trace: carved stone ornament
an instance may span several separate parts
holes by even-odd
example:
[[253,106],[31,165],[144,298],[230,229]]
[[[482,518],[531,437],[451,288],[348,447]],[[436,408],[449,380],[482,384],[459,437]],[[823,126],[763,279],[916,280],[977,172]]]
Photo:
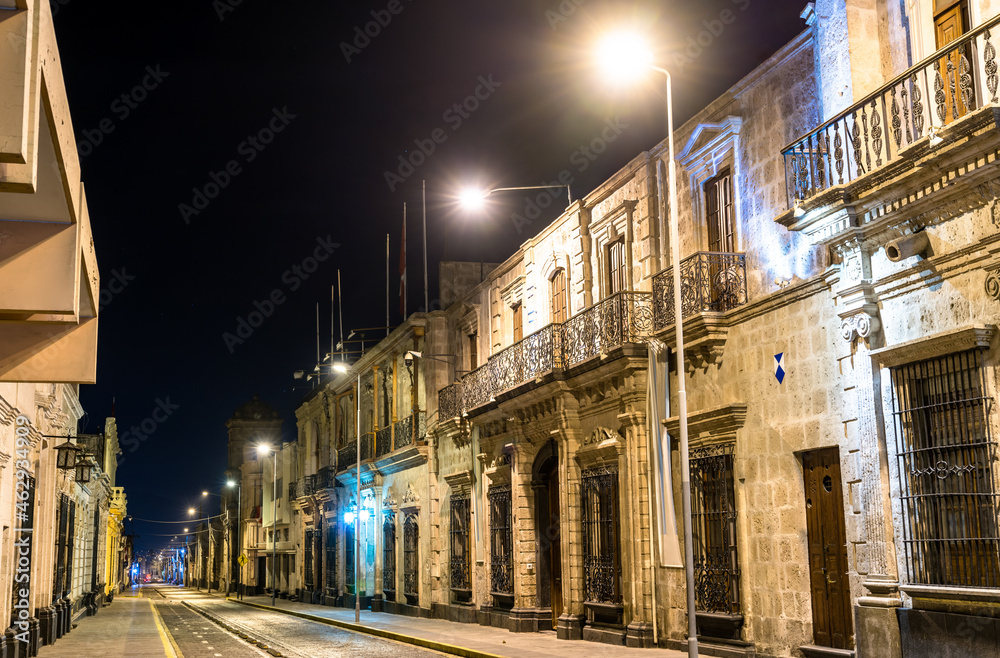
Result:
[[619,438],[619,434],[614,430],[603,427],[598,427],[584,438],[583,445],[588,445],[599,444],[607,440],[611,440]]
[[846,341],[851,341],[856,336],[863,338],[868,338],[873,332],[877,332],[880,325],[878,318],[871,316],[866,313],[860,313],[844,319],[841,326],[841,332],[842,338]]
[[397,503],[391,491],[386,492],[383,499],[383,507],[386,509],[397,509],[398,507]]
[[415,492],[411,483],[409,483],[405,494],[402,501],[401,507],[405,508],[410,507],[414,507],[418,505],[420,500],[419,495]]
[[1000,271],[995,270],[987,271],[985,282],[985,293],[996,301],[1000,301]]
[[1000,200],[994,200],[991,206],[990,211],[990,216],[991,220],[995,227],[1000,228]]

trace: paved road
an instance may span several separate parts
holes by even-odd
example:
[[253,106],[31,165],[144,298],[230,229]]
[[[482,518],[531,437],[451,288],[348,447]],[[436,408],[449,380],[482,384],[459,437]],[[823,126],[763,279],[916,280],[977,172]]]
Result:
[[200,613],[205,612],[211,617],[290,658],[319,658],[344,656],[373,658],[403,656],[439,656],[444,654],[388,640],[355,633],[323,624],[225,601],[216,597],[166,586],[145,586],[143,595],[152,597],[167,629],[185,658],[271,656]]

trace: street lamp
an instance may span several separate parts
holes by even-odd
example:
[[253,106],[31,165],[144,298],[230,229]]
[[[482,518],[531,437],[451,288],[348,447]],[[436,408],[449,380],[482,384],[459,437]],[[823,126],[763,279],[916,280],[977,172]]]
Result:
[[[241,548],[242,534],[242,519],[241,496],[241,481],[227,480],[226,485],[227,488],[237,487],[238,491],[238,497],[236,517],[237,523],[237,528],[234,552],[238,555],[237,560],[242,556]],[[242,587],[242,572],[243,566],[241,562],[237,570],[237,577],[236,590],[238,598],[242,598],[241,585]],[[227,522],[227,528],[230,526]]]
[[[272,566],[271,570],[272,580],[272,608],[276,603],[276,552],[277,534],[276,511],[276,482],[277,460],[277,449],[274,452],[274,460],[272,472],[272,531],[271,535],[272,547]],[[257,448],[259,455],[266,456],[271,450],[270,446],[262,444]]]
[[556,183],[557,184],[545,185],[510,187],[501,187],[485,189],[473,188],[465,188],[459,194],[459,199],[461,204],[468,209],[477,211],[482,209],[488,197],[495,192],[562,188],[566,188],[568,205],[572,204],[570,185],[566,184]]
[[689,455],[688,448],[687,407],[685,381],[685,370],[679,241],[679,223],[677,209],[671,75],[668,70],[654,65],[652,54],[637,35],[621,33],[610,36],[602,43],[598,53],[600,65],[612,79],[623,82],[634,81],[652,69],[664,75],[666,80],[667,129],[668,135],[668,174],[670,217],[669,223],[673,277],[674,317],[677,344],[676,351],[676,368],[678,384],[678,413],[680,432],[680,451],[682,471],[682,495],[688,623],[689,656],[698,656],[698,649],[694,579]]

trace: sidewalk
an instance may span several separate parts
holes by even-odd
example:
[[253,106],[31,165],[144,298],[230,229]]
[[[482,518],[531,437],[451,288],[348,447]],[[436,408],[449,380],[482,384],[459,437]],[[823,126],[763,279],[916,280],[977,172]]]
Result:
[[103,658],[175,657],[150,600],[118,595],[111,604],[100,609],[97,615],[80,619],[77,627],[53,644],[39,648],[38,658],[76,658],[99,655]]
[[386,613],[360,612],[360,625],[354,624],[354,610],[296,602],[278,599],[273,609],[270,596],[251,596],[240,600],[230,597],[227,600],[270,610],[274,610],[360,632],[379,636],[461,656],[501,656],[513,658],[536,656],[571,655],[577,658],[593,657],[606,658],[646,657],[651,658],[686,658],[686,653],[663,649],[640,649],[614,646],[591,642],[558,640],[554,631],[537,633],[512,633],[504,629],[434,619],[416,618]]

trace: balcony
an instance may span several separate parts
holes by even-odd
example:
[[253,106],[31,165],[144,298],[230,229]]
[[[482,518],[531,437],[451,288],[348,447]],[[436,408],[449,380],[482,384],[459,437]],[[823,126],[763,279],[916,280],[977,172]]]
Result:
[[642,292],[623,292],[614,295],[583,311],[564,323],[548,325],[531,335],[490,357],[485,365],[465,375],[460,381],[439,391],[439,418],[444,419],[452,418],[491,402],[496,395],[551,372],[570,368],[623,345],[645,343],[653,334],[653,314],[651,294]]
[[[1000,21],[997,17],[939,50],[838,115],[783,149],[789,208],[805,202],[831,188],[843,186],[857,193],[894,178],[931,149],[930,140],[944,128],[986,106],[997,102],[998,83],[996,53],[990,32]],[[979,117],[985,122],[993,123],[992,115]]]
[[[681,262],[682,316],[685,320],[697,314],[708,312],[725,312],[747,303],[747,291],[745,253],[697,252]],[[674,324],[674,292],[672,267],[653,276],[653,327],[658,332]]]
[[[401,419],[376,431],[363,434],[361,440],[361,462],[374,460],[381,461],[402,449],[418,443],[425,437],[426,433],[425,413],[421,411]],[[341,472],[353,467],[357,462],[357,445],[354,441],[338,450],[337,472]]]

